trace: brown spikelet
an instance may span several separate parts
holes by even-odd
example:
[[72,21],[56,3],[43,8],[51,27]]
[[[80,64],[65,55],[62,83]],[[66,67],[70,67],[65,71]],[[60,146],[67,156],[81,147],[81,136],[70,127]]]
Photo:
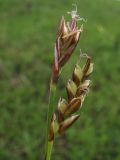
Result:
[[77,98],[73,98],[70,103],[69,103],[67,108],[66,109],[64,113],[65,116],[68,116],[74,113],[80,108],[81,102],[81,98],[79,97]]
[[[78,63],[76,64],[72,75],[72,79],[69,79],[66,86],[67,95],[68,99],[67,101],[64,99],[60,98],[59,102],[58,103],[58,107],[56,113],[57,118],[59,127],[59,131],[60,135],[62,133],[68,128],[77,120],[79,116],[78,115],[74,116],[71,115],[75,113],[82,107],[82,105],[83,103],[87,93],[88,93],[90,84],[90,80],[88,78],[91,73],[93,70],[93,63],[91,63],[91,58],[87,56],[86,55],[87,61],[86,59],[86,63],[83,68],[82,70],[80,66],[78,66]],[[51,130],[50,135],[51,135],[50,139],[52,139],[54,135],[53,128],[52,130],[53,123],[51,123]]]
[[54,59],[52,67],[52,76],[51,78],[53,83],[57,83],[59,76],[60,71],[63,66],[67,63],[74,51],[78,43],[82,30],[83,32],[83,27],[82,25],[80,29],[78,29],[77,22],[76,24],[77,20],[78,19],[74,18],[70,21],[72,22],[67,23],[67,26],[64,19],[63,15],[60,21],[59,28],[57,34],[55,46],[54,55]]
[[63,121],[60,125],[58,133],[59,132],[61,134],[75,122],[80,116],[81,115],[76,115],[72,116]]

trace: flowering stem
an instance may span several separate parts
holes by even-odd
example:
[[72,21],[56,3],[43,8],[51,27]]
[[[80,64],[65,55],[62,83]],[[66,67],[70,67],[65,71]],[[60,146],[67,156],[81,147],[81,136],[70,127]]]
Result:
[[50,123],[52,115],[54,112],[54,103],[56,91],[56,84],[54,84],[51,80],[50,87],[49,102],[48,108],[47,119],[47,127],[46,140],[45,153],[46,157],[45,160],[50,160],[51,158],[51,154],[53,145],[53,141],[49,141],[48,139],[49,135]]

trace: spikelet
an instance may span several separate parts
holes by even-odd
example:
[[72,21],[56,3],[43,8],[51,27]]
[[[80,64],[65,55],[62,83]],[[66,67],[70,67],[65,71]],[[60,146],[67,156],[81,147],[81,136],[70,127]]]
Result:
[[[91,62],[91,58],[86,55],[84,58],[86,57],[86,61],[85,65],[81,68],[78,63],[76,64],[72,74],[72,78],[68,80],[66,87],[67,95],[67,100],[60,98],[57,109],[56,114],[56,119],[54,117],[54,123],[57,118],[57,130],[52,129],[53,127],[53,125],[51,125],[51,128],[52,132],[51,136],[54,140],[54,132],[59,132],[57,133],[61,134],[67,130],[67,128],[68,128],[79,118],[79,114],[76,114],[77,111],[81,108],[85,98],[89,90],[90,84],[91,81],[88,79],[93,70],[93,63]],[[53,124],[53,116],[52,119],[51,124]]]
[[54,54],[54,61],[52,67],[52,75],[51,79],[53,83],[57,83],[59,76],[61,68],[67,63],[74,51],[77,45],[80,38],[80,36],[83,30],[83,25],[81,25],[80,29],[77,25],[77,19],[75,16],[74,18],[72,17],[70,21],[66,24],[64,17],[62,16],[61,20],[60,21],[59,28],[57,34],[55,45]]

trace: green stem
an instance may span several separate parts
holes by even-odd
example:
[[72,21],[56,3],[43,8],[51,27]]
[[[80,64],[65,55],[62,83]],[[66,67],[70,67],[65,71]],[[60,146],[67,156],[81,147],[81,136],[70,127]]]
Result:
[[49,103],[48,107],[47,120],[47,129],[46,138],[45,151],[46,159],[44,160],[50,160],[51,158],[51,154],[53,145],[53,141],[48,141],[48,137],[49,133],[50,123],[52,115],[54,112],[54,107],[55,103],[54,105],[56,90],[56,85],[52,83],[52,80],[50,84],[50,88]]
[[46,159],[44,160],[51,160],[51,156],[53,145],[53,141],[48,141],[47,146],[47,150]]

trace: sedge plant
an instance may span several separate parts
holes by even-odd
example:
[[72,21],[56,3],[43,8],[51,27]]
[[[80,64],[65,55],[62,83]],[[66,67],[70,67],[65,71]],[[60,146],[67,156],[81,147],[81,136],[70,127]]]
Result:
[[[70,21],[66,23],[64,17],[61,18],[56,38],[55,46],[54,51],[54,60],[52,66],[52,71],[50,84],[50,88],[49,103],[47,117],[47,130],[46,134],[45,155],[45,160],[51,160],[51,156],[53,145],[55,138],[56,135],[60,135],[64,133],[75,121],[79,119],[80,115],[77,113],[78,111],[82,106],[86,96],[89,90],[90,82],[89,77],[93,70],[93,64],[91,58],[86,54],[81,54],[78,61],[76,63],[72,73],[71,79],[69,79],[66,85],[66,90],[67,94],[66,99],[62,98],[59,99],[57,107],[55,109],[55,103],[56,99],[55,99],[57,84],[61,73],[61,69],[63,68],[70,58],[74,52],[75,48],[76,48],[80,38],[81,34],[83,31],[83,26],[82,24],[79,28],[77,24],[78,20],[83,20],[84,22],[84,19],[80,17],[77,13],[77,10],[73,10],[75,11],[67,12],[71,15],[71,19]],[[80,63],[83,58],[85,59],[85,63],[81,68]]]

